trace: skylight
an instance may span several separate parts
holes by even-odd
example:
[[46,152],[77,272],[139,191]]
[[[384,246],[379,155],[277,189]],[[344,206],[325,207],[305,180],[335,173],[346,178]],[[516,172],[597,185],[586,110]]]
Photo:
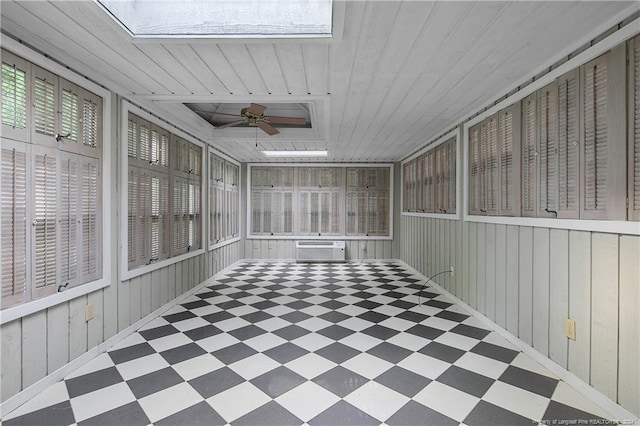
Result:
[[278,37],[330,37],[332,33],[332,0],[216,0],[97,0],[111,15],[121,25],[136,37],[242,37],[255,38]]

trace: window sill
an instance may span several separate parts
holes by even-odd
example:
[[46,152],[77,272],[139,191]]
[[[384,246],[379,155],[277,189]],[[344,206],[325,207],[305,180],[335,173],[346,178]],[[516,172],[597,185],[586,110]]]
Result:
[[277,236],[255,235],[250,235],[245,239],[250,240],[347,240],[393,240],[393,236],[349,236],[341,235],[319,236],[304,235],[292,236]]
[[109,278],[104,278],[84,284],[32,301],[5,309],[0,312],[0,325],[4,324],[9,322],[46,309],[51,307],[88,294],[106,287],[110,285]]
[[139,267],[132,270],[125,271],[121,277],[121,281],[128,280],[148,273],[153,271],[185,260],[205,253],[205,249],[201,248],[192,252],[187,253],[159,261],[151,264]]
[[491,216],[465,215],[463,220],[473,222],[488,223],[536,227],[597,232],[636,235],[640,235],[640,223],[633,221],[590,220],[565,219],[543,218]]
[[441,219],[455,220],[459,220],[460,218],[458,213],[451,213],[447,214],[443,213],[433,213],[411,212],[401,212],[401,216],[420,217],[434,218]]
[[240,241],[242,239],[238,236],[231,239],[222,241],[214,244],[209,244],[208,248],[208,252],[209,251],[220,248],[233,243]]

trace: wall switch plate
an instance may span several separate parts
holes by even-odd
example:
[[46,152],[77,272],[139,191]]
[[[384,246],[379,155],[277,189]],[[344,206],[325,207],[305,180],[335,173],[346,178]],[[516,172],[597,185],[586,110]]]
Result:
[[454,267],[452,266],[450,266],[450,275],[453,276],[454,276]]
[[576,330],[575,321],[569,318],[565,318],[565,333],[567,337],[568,338],[572,340],[576,340]]
[[95,315],[95,308],[94,304],[87,304],[85,307],[85,321],[89,321],[93,319]]

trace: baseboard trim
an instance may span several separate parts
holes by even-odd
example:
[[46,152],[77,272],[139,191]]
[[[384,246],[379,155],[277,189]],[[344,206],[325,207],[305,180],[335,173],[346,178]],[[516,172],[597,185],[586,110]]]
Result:
[[219,276],[223,274],[228,270],[243,262],[243,260],[238,260],[196,286],[184,293],[122,330],[120,332],[74,359],[66,364],[18,393],[0,404],[0,419],[16,409],[49,387],[62,379],[97,356],[105,352],[112,347],[165,312],[183,301],[208,285]]
[[[530,345],[512,334],[472,307],[439,285],[436,281],[430,280],[429,283],[436,291],[450,299],[475,317],[510,343],[537,362],[549,370],[584,396],[592,401],[607,413],[611,415],[611,419],[625,422],[625,424],[640,424],[640,418],[621,406],[593,387],[581,379],[535,349]],[[421,277],[426,281],[427,277],[413,267],[402,260],[397,260],[405,267]]]

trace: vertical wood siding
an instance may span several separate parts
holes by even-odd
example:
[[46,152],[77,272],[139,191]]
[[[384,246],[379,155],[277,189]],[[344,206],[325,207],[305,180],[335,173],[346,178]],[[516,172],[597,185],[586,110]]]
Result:
[[[382,259],[396,259],[400,257],[394,248],[393,240],[345,240],[346,260],[352,261]],[[244,258],[255,260],[261,259],[266,260],[291,260],[295,259],[295,240],[277,240],[245,240],[244,244],[245,248],[245,254]],[[341,240],[337,236],[335,240]]]
[[[640,237],[590,232],[402,216],[400,227],[400,259],[427,276],[455,266],[454,278],[444,275],[434,279],[437,283],[501,326],[636,415],[640,414],[640,368],[637,360],[640,356],[639,310],[640,296]],[[564,320],[568,317],[576,321],[576,341],[565,337]]]

